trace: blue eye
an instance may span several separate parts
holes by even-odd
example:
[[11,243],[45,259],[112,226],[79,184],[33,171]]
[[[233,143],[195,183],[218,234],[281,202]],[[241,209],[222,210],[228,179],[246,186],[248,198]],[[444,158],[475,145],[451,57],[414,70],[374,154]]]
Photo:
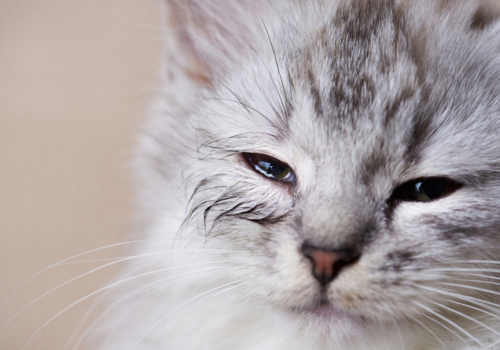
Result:
[[289,166],[271,157],[266,155],[249,153],[244,153],[243,155],[251,167],[260,174],[268,178],[279,181],[284,182],[294,182],[295,176],[293,172]]

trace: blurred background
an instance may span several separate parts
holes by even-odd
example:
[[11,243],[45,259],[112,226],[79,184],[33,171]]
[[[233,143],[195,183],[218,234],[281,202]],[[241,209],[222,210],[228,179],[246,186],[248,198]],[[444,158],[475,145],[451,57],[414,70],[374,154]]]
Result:
[[[74,344],[95,315],[85,316],[93,298],[86,296],[102,287],[118,268],[116,263],[73,281],[75,277],[114,260],[101,260],[123,255],[124,245],[79,256],[58,266],[43,270],[57,262],[83,252],[125,241],[131,225],[133,191],[129,166],[136,135],[143,121],[146,107],[157,87],[157,74],[160,62],[161,22],[158,0],[0,0],[0,349],[9,350],[23,349],[58,350]],[[82,298],[85,299],[44,325],[52,317]],[[61,287],[45,295],[44,294],[64,283]]]

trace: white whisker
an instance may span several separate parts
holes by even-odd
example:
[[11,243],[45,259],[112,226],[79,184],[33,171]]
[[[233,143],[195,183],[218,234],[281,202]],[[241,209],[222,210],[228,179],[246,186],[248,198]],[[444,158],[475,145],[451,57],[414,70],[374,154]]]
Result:
[[434,268],[424,269],[424,271],[429,272],[459,272],[457,273],[464,272],[483,272],[500,273],[500,269],[496,269],[486,268],[477,267],[475,268]]
[[[173,310],[156,322],[135,342],[131,349],[132,350],[155,328],[162,322],[172,314],[184,306],[193,301],[205,295],[213,292],[220,289],[233,285],[233,286],[225,289],[220,293],[223,293],[241,286],[245,285],[247,283],[242,283],[238,281],[234,281],[214,288],[210,290],[196,296],[179,305]],[[212,298],[220,294],[218,294],[211,296]],[[238,283],[235,285],[233,284]]]
[[[34,337],[44,328],[51,322],[60,315],[69,309],[80,303],[101,292],[108,289],[136,278],[156,273],[171,270],[179,267],[168,267],[170,268],[160,269],[156,270],[130,277],[124,279],[107,286],[101,288],[79,299],[63,309],[54,315],[35,331],[35,332],[28,340],[22,350],[24,350]],[[53,291],[53,289],[40,297],[31,302],[28,306],[37,300],[44,296]],[[9,322],[23,310],[27,307],[25,307],[11,318],[6,324]],[[193,265],[205,264],[203,263],[197,263]]]
[[[493,276],[474,273],[463,272],[460,274],[464,275],[469,276],[481,277],[487,279],[489,279],[500,280],[500,277]],[[456,278],[456,276],[444,276],[447,278]],[[484,280],[480,282],[487,283],[491,283]]]
[[[129,299],[140,294],[141,294],[156,290],[155,293],[159,291],[159,288],[169,285],[178,281],[194,277],[202,273],[209,271],[213,271],[222,272],[234,270],[234,267],[208,267],[210,268],[199,269],[185,273],[181,276],[171,276],[154,281],[144,286],[138,290],[132,292],[113,302],[103,306],[106,310],[102,312],[98,316],[79,338],[74,345],[73,350],[77,350],[86,337],[99,322],[111,311],[120,304]],[[140,302],[140,298],[139,300],[136,302]]]
[[[465,281],[468,283],[481,283],[491,285],[495,285],[500,286],[500,284],[499,282],[495,282],[486,280],[468,279]],[[446,277],[453,280],[456,280],[456,278],[450,277]]]
[[[102,293],[92,304],[87,310],[84,316],[80,320],[78,325],[74,329],[72,333],[68,339],[65,346],[64,350],[68,350],[71,344],[81,328],[90,316],[97,308],[100,303],[105,299],[110,292],[111,288]],[[129,271],[129,275],[131,275],[146,267],[149,263],[145,262],[140,264]],[[75,346],[77,347],[79,346],[78,341]],[[94,322],[90,325],[92,326]],[[87,331],[88,329],[90,327],[87,327]]]
[[[500,315],[487,311],[483,309],[478,308],[471,305],[459,302],[454,300],[450,300],[450,302],[473,309],[482,313],[484,313],[493,317],[499,320],[500,320]],[[500,310],[496,310],[499,312],[500,312]],[[496,332],[495,330],[494,332]]]
[[500,266],[500,261],[488,260],[457,260],[453,261],[453,264],[458,263],[465,263],[490,264],[499,264]]
[[500,336],[500,333],[476,319],[461,312],[452,308],[446,306],[441,303],[439,303],[432,301],[428,301],[442,308],[461,316],[469,320],[474,322],[479,325],[487,329]]
[[498,292],[482,288],[466,285],[461,284],[444,282],[440,281],[436,281],[436,283],[438,283],[444,285],[457,287],[467,289],[476,290],[474,291],[479,291],[495,295],[500,296],[500,292]]
[[[172,241],[172,239],[146,239],[144,240],[139,240],[122,242],[101,247],[86,251],[61,260],[58,262],[41,269],[36,273],[25,280],[14,289],[6,299],[0,308],[0,314],[2,313],[9,302],[12,298],[22,287],[41,274],[56,267],[72,263],[71,260],[78,257],[88,254],[120,246],[150,242],[165,241]],[[193,249],[188,250],[179,250],[175,251],[171,250],[165,250],[163,251],[124,257],[122,258],[109,258],[113,262],[91,271],[94,272],[108,266],[121,262],[127,261],[135,258],[146,257],[150,255],[172,252],[178,253],[192,251],[202,252],[205,250]],[[225,251],[232,252],[232,251],[221,249],[212,249],[212,251]],[[0,333],[5,326],[5,325],[0,328]],[[107,261],[105,258],[101,261]]]
[[[431,334],[443,347],[443,349],[446,349],[446,345],[444,343],[441,339],[441,338],[436,335],[435,332],[425,325],[426,324],[417,319],[419,318],[413,318],[412,321],[414,321],[418,323],[419,324]],[[430,319],[433,321],[437,323],[442,327],[442,326],[439,322],[434,319]]]
[[3,304],[0,310],[0,315],[8,303],[12,297],[14,295],[27,283],[42,273],[53,268],[71,260],[78,257],[95,252],[96,252],[111,248],[131,244],[149,242],[160,241],[160,239],[144,239],[146,240],[141,240],[122,242],[101,247],[86,251],[72,256],[64,259],[56,263],[41,269],[41,270],[24,281],[18,286],[16,288],[9,296]]
[[[116,304],[118,304],[139,294],[164,286],[169,285],[172,283],[195,277],[202,273],[210,271],[222,272],[229,271],[233,271],[236,269],[230,266],[228,267],[214,267],[196,270],[183,273],[181,276],[177,275],[157,280],[148,284],[139,290],[129,294],[128,295],[110,303],[103,306],[103,307],[112,307]],[[221,277],[227,277],[226,275]]]
[[397,330],[399,338],[402,348],[402,350],[406,350],[405,344],[403,338],[401,331],[396,321],[392,322],[392,323],[395,327]]
[[[169,251],[161,251],[159,252],[149,253],[137,255],[114,261],[93,269],[85,273],[79,275],[61,284],[36,298],[30,302],[13,315],[1,328],[0,326],[0,332],[16,317],[28,307],[49,294],[73,282],[90,274],[115,264],[134,259],[141,257],[149,257],[153,255],[159,254],[163,254]],[[202,262],[192,265],[184,265],[187,266],[192,266],[202,264],[215,263],[213,262]],[[175,266],[168,269],[178,269],[184,266]],[[158,270],[159,272],[164,270]],[[230,262],[229,260],[225,262]]]
[[[413,303],[430,313],[448,323],[453,326],[479,345],[484,349],[486,349],[486,348],[478,339],[461,327],[454,322],[443,316],[431,309],[420,303],[416,301],[413,301]],[[463,338],[451,329],[443,324],[442,325],[442,326],[454,334],[466,344],[468,344]]]
[[488,308],[495,310],[493,311],[498,310],[499,305],[489,301],[476,298],[471,296],[467,296],[439,289],[426,286],[418,285],[419,284],[406,283],[409,285],[419,288],[424,289],[440,294],[456,298],[462,300],[466,301],[485,307],[490,307]]

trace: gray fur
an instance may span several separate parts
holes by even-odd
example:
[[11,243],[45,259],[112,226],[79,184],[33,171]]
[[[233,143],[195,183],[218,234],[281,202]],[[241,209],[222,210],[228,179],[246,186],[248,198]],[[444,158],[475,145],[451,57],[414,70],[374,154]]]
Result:
[[[94,333],[94,349],[245,349],[459,349],[500,348],[500,291],[498,281],[500,270],[500,25],[490,11],[486,17],[479,1],[388,1],[221,1],[196,0],[183,3],[172,0],[170,14],[192,19],[171,24],[183,36],[169,36],[166,46],[180,55],[169,59],[163,92],[153,105],[147,131],[142,137],[137,165],[139,188],[138,233],[151,240],[135,250],[139,255],[168,248],[166,252],[129,264],[118,280],[161,268],[175,268],[159,275],[183,280],[129,297],[109,314]],[[312,275],[310,262],[299,251],[304,242],[328,248],[347,247],[357,250],[361,256],[322,291]],[[394,190],[410,179],[447,177],[463,185],[456,192],[432,202],[404,202],[391,200]],[[243,152],[267,154],[291,166],[298,182],[292,186],[267,179],[253,170],[242,158]],[[136,278],[116,290],[115,300],[141,289],[145,282]],[[325,311],[317,306],[323,297],[333,306]],[[219,266],[207,273],[195,272],[201,267]]]

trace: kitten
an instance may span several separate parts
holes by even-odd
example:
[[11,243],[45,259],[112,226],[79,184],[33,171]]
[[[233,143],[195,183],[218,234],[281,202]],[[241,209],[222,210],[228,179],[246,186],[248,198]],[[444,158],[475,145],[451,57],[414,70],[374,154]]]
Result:
[[500,70],[500,26],[494,13],[478,1],[396,0],[168,0],[167,61],[161,95],[153,105],[146,133],[142,136],[136,165],[139,188],[136,239],[141,242],[115,286],[115,293],[92,333],[90,349],[500,349]]

